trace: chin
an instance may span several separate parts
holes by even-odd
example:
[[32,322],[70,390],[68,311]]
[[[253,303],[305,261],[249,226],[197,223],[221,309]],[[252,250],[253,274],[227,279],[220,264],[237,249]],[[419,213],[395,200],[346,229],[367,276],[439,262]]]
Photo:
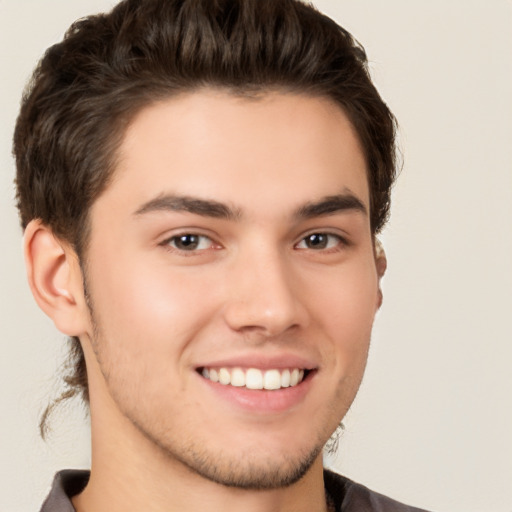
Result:
[[188,453],[186,459],[181,461],[195,474],[223,486],[249,490],[271,490],[291,486],[304,477],[322,452],[323,446],[311,450],[309,454],[298,458],[297,454],[293,458],[277,457],[269,457],[264,460],[258,460],[254,457],[240,455],[234,460],[225,460],[226,456],[216,457],[206,453]]

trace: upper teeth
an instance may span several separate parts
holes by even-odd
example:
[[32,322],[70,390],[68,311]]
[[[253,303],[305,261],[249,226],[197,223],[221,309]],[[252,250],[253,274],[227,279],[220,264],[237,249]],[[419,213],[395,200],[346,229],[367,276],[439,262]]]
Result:
[[276,369],[262,370],[255,368],[242,369],[238,367],[234,368],[228,368],[224,367],[218,368],[205,368],[202,369],[202,376],[214,382],[218,382],[224,385],[229,385],[237,387],[245,387],[249,389],[257,389],[275,390],[283,388],[295,386],[303,380],[304,376],[304,370],[296,368],[280,370]]

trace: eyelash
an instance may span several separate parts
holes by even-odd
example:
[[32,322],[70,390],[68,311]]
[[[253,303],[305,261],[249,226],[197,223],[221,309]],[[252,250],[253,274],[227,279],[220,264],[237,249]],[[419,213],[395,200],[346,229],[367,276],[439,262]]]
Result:
[[[219,249],[221,246],[215,243],[209,236],[190,232],[185,232],[173,236],[164,240],[159,245],[164,247],[166,250],[188,256],[200,254],[206,251]],[[346,239],[338,234],[319,231],[315,231],[304,236],[294,247],[299,250],[310,250],[314,252],[326,252],[328,253],[337,252],[350,245]],[[189,250],[177,247],[176,241],[187,238],[197,238],[197,246]],[[307,246],[308,240],[312,241],[317,237],[317,242],[321,243],[320,237],[327,237],[326,246],[318,249]],[[200,247],[205,240],[209,241],[207,247]],[[298,247],[302,244],[305,244],[305,247]],[[195,244],[192,240],[189,244]],[[334,239],[335,243],[331,244]]]

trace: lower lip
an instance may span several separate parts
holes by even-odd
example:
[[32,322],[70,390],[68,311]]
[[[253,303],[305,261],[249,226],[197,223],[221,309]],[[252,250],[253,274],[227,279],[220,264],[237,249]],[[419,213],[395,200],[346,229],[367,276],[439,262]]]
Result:
[[232,404],[238,408],[256,413],[279,413],[294,408],[302,402],[310,389],[316,372],[311,371],[302,382],[295,386],[276,390],[253,390],[242,387],[237,387],[213,382],[199,375],[199,377],[210,389],[224,400]]

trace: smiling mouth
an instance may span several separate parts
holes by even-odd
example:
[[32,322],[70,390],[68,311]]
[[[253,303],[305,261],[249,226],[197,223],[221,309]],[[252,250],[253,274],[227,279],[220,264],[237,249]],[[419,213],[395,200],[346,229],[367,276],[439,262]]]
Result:
[[222,367],[218,368],[212,368],[204,367],[197,370],[206,379],[223,385],[249,389],[254,390],[276,390],[294,387],[300,384],[309,374],[310,370],[298,368],[282,369],[273,369],[261,370],[257,368],[250,368],[244,369],[239,367],[231,368]]

